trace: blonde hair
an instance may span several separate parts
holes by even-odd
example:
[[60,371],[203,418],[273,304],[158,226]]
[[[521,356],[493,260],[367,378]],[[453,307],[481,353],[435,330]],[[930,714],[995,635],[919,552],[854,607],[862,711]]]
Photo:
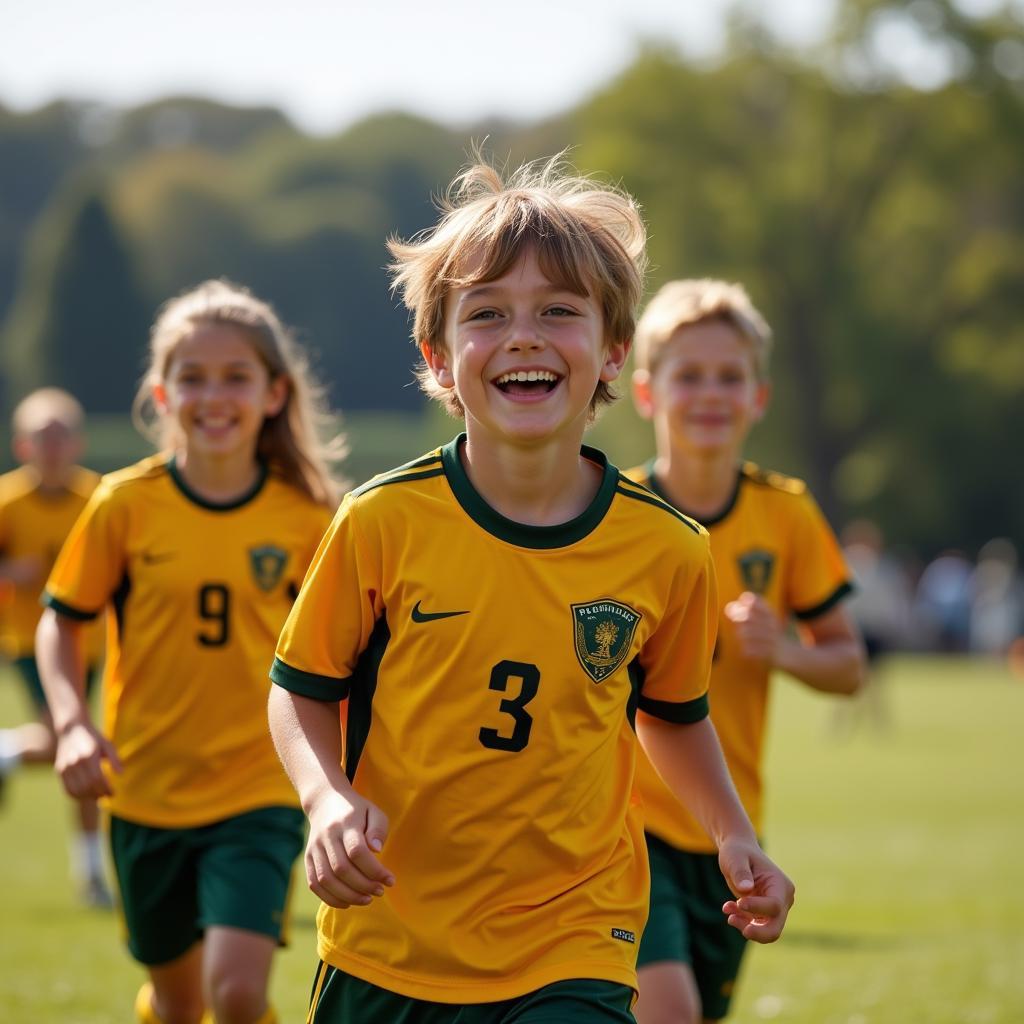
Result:
[[[450,290],[500,278],[528,247],[535,250],[543,275],[559,286],[585,296],[595,289],[603,312],[606,341],[625,342],[632,338],[644,280],[646,232],[636,203],[627,193],[569,173],[561,156],[522,165],[504,181],[499,171],[482,159],[456,176],[440,202],[441,218],[435,226],[408,241],[388,239],[394,290],[400,290],[406,307],[414,314],[413,341],[426,343],[432,351],[444,351],[445,301]],[[455,391],[438,386],[425,363],[416,371],[422,388],[431,397],[441,401],[453,416],[465,415]],[[617,397],[607,383],[599,383],[591,404],[592,411]],[[478,256],[480,264],[469,274],[466,265]]]
[[767,380],[771,341],[771,329],[741,284],[706,278],[671,281],[664,285],[648,303],[637,325],[634,348],[634,356],[638,368],[653,372],[667,343],[679,329],[716,319],[728,325],[750,344],[756,377]]
[[24,397],[15,408],[12,415],[12,425],[14,434],[19,435],[29,434],[54,422],[61,423],[70,433],[79,433],[82,429],[85,417],[83,408],[79,401],[67,391],[56,387],[45,387],[36,390]]
[[305,356],[271,306],[239,285],[223,279],[209,280],[165,303],[160,309],[150,335],[149,364],[132,405],[133,419],[140,432],[162,449],[170,449],[176,442],[173,422],[159,414],[152,400],[153,385],[163,382],[179,343],[202,325],[231,326],[243,332],[266,367],[272,380],[285,379],[288,390],[284,408],[276,415],[265,418],[257,442],[257,457],[290,483],[319,503],[333,507],[337,503],[339,483],[334,480],[328,466],[345,455],[344,442],[340,435],[325,443],[320,432],[333,423],[322,389],[314,379]]

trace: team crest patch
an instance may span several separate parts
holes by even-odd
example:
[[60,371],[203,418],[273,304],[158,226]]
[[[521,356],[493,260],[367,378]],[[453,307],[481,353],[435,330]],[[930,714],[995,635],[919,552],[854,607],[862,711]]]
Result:
[[580,664],[595,683],[600,683],[617,670],[628,654],[636,628],[642,616],[629,606],[613,600],[601,599],[591,602],[571,605],[573,620],[575,651]]
[[249,549],[250,564],[256,584],[264,591],[271,591],[280,580],[289,556],[287,551],[271,545],[266,545]]
[[775,557],[772,553],[758,549],[753,549],[738,557],[737,561],[745,588],[756,594],[764,594],[769,586],[774,568]]

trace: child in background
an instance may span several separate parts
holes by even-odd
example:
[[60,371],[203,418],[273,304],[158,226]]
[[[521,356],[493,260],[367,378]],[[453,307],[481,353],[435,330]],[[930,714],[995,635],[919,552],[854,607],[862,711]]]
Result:
[[[0,478],[0,583],[4,588],[4,598],[0,603],[0,648],[23,680],[37,720],[18,727],[0,731],[0,785],[20,764],[52,764],[57,742],[34,656],[34,634],[42,610],[39,601],[45,580],[67,535],[100,478],[97,474],[76,464],[83,451],[84,414],[80,403],[65,390],[44,387],[27,395],[15,408],[12,421],[13,452],[21,467]],[[76,836],[73,847],[72,872],[86,905],[109,908],[113,901],[104,873],[98,808],[94,798],[76,799]],[[87,692],[91,691],[103,650],[102,621],[98,621],[84,636]]]
[[[711,672],[711,715],[736,787],[759,835],[762,827],[761,764],[770,673],[778,667],[816,690],[841,694],[856,692],[864,673],[864,656],[856,628],[840,602],[850,590],[850,576],[833,533],[802,482],[741,461],[743,442],[768,405],[769,328],[740,286],[710,279],[667,283],[650,302],[637,326],[634,396],[639,413],[654,422],[657,457],[627,474],[665,501],[707,526],[719,587],[719,637]],[[652,874],[651,913],[639,950],[640,998],[635,1011],[639,1024],[687,1024],[725,1017],[746,943],[745,936],[721,922],[718,909],[734,887],[720,869],[713,833],[675,799],[646,758],[640,757],[636,785],[643,802]],[[795,617],[798,637],[791,638],[786,627]]]
[[[715,629],[714,577],[705,532],[581,444],[584,428],[609,395],[629,350],[643,277],[644,228],[630,198],[550,165],[521,169],[507,185],[491,166],[476,165],[455,181],[440,224],[413,243],[392,242],[397,284],[413,313],[426,390],[465,419],[465,433],[423,458],[372,480],[347,496],[311,567],[279,643],[270,708],[274,738],[311,822],[305,863],[310,886],[323,902],[318,918],[320,959],[308,1019],[313,1024],[471,1024],[632,1021],[636,944],[648,908],[648,873],[639,810],[631,800],[636,733],[677,792],[716,837],[734,892],[722,917],[747,934],[769,942],[781,933],[793,886],[763,854],[728,778],[707,712],[706,687]],[[348,697],[348,720],[342,744],[337,702]]]
[[[316,432],[317,399],[304,360],[272,309],[239,286],[212,280],[164,305],[152,330],[150,364],[135,404],[141,420],[154,427],[160,454],[103,478],[74,528],[48,581],[36,649],[58,736],[56,766],[70,794],[103,798],[111,814],[111,844],[131,952],[150,974],[136,1001],[137,1018],[149,1024],[196,1024],[202,1017],[223,1024],[267,1024],[277,1019],[265,996],[272,956],[282,937],[291,868],[303,842],[303,815],[274,751],[266,725],[266,671],[281,627],[335,504],[335,491]],[[82,693],[81,625],[109,603],[113,608],[100,728],[92,723]]]

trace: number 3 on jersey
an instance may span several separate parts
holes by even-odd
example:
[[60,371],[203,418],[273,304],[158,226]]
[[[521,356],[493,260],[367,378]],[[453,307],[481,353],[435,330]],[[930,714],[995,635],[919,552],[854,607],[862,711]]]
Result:
[[198,614],[204,626],[196,635],[196,640],[205,647],[224,646],[230,640],[230,615],[231,595],[228,585],[220,583],[204,583],[198,590]]
[[526,705],[537,695],[540,679],[540,670],[535,664],[504,660],[494,666],[490,675],[489,689],[501,692],[508,692],[510,680],[518,679],[520,683],[518,694],[512,698],[507,697],[500,702],[499,711],[513,718],[514,725],[510,734],[504,734],[495,728],[481,727],[478,738],[482,745],[491,749],[513,752],[523,751],[529,741],[534,718],[525,710]]

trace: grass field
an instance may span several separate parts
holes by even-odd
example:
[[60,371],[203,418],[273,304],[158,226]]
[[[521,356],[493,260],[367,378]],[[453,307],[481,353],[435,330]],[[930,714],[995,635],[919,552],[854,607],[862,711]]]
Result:
[[[776,690],[768,771],[770,786],[768,839],[771,852],[797,881],[798,899],[787,933],[778,945],[751,950],[732,1021],[774,1021],[798,1024],[1019,1024],[1024,1018],[1024,766],[1024,685],[1000,666],[953,659],[907,659],[893,662],[883,680],[892,726],[883,734],[862,725],[840,739],[831,717],[835,704],[782,681]],[[67,810],[47,772],[23,773],[10,784],[0,815],[0,907],[0,1020],[7,1024],[127,1024],[140,973],[121,948],[116,917],[77,907],[66,867]],[[313,899],[303,892],[297,901],[293,944],[277,961],[272,990],[284,1024],[302,1021],[314,960]],[[0,724],[13,724],[23,709],[13,679],[0,677]]]

